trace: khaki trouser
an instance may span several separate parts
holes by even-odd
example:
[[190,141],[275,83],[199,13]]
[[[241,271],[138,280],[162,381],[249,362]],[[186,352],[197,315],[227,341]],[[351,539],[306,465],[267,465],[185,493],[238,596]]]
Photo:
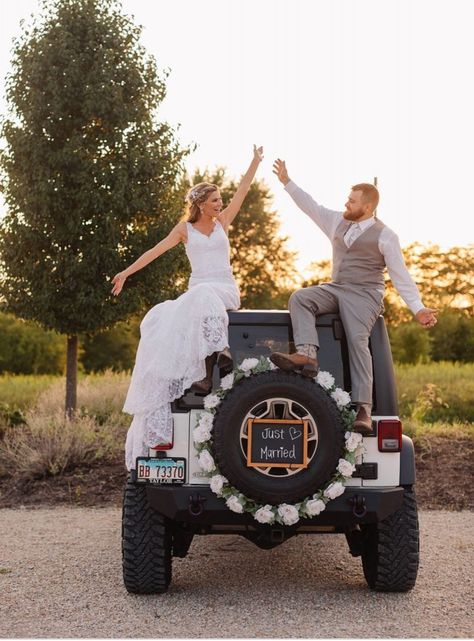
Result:
[[383,291],[351,285],[328,284],[304,288],[293,293],[290,298],[289,305],[295,344],[311,344],[320,347],[316,326],[316,316],[327,313],[339,313],[345,330],[348,346],[352,388],[352,400],[357,403],[371,405],[373,378],[372,361],[368,341],[373,326],[383,308],[382,302]]

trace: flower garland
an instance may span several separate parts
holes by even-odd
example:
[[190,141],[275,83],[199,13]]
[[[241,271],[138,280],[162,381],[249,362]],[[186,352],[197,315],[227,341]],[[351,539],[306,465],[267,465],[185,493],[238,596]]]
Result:
[[229,374],[221,379],[221,387],[204,398],[204,411],[198,415],[198,420],[193,432],[194,446],[198,453],[198,461],[201,468],[210,478],[210,488],[216,495],[225,499],[228,508],[237,513],[251,513],[258,522],[264,524],[280,523],[286,525],[294,525],[302,518],[310,518],[321,513],[329,501],[343,494],[345,490],[344,481],[350,478],[355,470],[355,463],[360,462],[364,449],[362,435],[351,430],[356,413],[348,407],[351,401],[349,393],[336,387],[334,378],[329,372],[320,371],[315,380],[336,403],[346,427],[344,455],[339,460],[335,473],[323,488],[299,502],[294,504],[283,503],[277,506],[260,504],[247,497],[229,483],[219,470],[211,452],[213,423],[216,409],[229,390],[242,378],[276,369],[275,365],[266,357],[245,359]]

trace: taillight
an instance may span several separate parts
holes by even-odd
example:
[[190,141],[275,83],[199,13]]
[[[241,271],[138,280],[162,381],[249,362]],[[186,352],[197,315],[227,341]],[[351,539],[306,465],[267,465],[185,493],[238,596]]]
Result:
[[150,448],[150,449],[158,451],[169,450],[173,448],[173,442],[169,443],[159,444],[155,446]]
[[149,448],[156,451],[160,451],[169,450],[173,448],[174,442],[174,429],[173,429],[171,438],[171,442],[157,444],[156,446]]
[[149,448],[156,451],[164,451],[172,449],[174,445],[174,420],[172,420],[171,425],[171,431],[170,438],[169,442],[164,443],[160,443],[152,447]]
[[400,420],[396,419],[383,419],[378,421],[377,429],[378,443],[378,450],[382,452],[400,452],[402,447],[402,424]]

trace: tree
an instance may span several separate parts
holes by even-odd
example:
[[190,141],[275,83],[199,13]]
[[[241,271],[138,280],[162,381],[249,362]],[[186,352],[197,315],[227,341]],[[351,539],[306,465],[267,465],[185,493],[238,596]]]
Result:
[[131,321],[119,323],[112,328],[93,335],[87,335],[82,342],[83,348],[81,358],[81,362],[86,372],[99,372],[108,369],[119,371],[130,370],[133,368],[139,337],[139,320],[138,318]]
[[[423,302],[426,306],[442,310],[453,309],[466,316],[474,317],[474,245],[457,247],[453,247],[446,251],[441,250],[438,245],[430,245],[424,246],[418,243],[414,243],[402,250],[406,264],[420,291]],[[384,315],[389,324],[395,326],[401,323],[410,321],[413,315],[403,302],[386,272],[385,276],[386,288],[384,303],[385,311]],[[331,262],[327,260],[313,262],[310,267],[313,273],[303,284],[304,287],[330,281],[331,276]]]
[[67,336],[66,411],[71,416],[76,404],[78,333],[101,330],[153,303],[175,295],[184,284],[179,276],[185,260],[183,250],[170,252],[136,278],[131,278],[119,301],[110,295],[111,277],[167,233],[182,209],[182,195],[177,187],[183,159],[190,149],[180,149],[170,125],[156,122],[156,109],[165,96],[165,74],[158,76],[155,62],[139,44],[141,29],[121,13],[118,0],[45,0],[42,14],[14,43],[12,70],[6,81],[9,113],[1,129],[7,145],[0,158],[3,190],[8,209],[0,230],[1,279],[0,290],[4,309]]
[[[430,244],[425,246],[419,243],[414,243],[402,250],[406,264],[418,286],[424,305],[441,310],[453,309],[471,317],[474,316],[474,245],[454,247],[444,251],[437,245]],[[410,311],[403,305],[391,282],[387,279],[386,300],[391,309],[390,322],[396,324],[410,320],[412,316]]]
[[[231,244],[231,259],[234,273],[240,289],[242,307],[255,309],[286,308],[288,297],[295,288],[297,275],[294,261],[296,254],[286,247],[287,238],[279,235],[280,224],[277,213],[271,210],[271,196],[268,188],[263,181],[253,181],[239,213],[230,229],[229,236]],[[195,173],[192,179],[192,185],[204,181],[218,185],[225,205],[229,202],[237,188],[237,183],[225,176],[225,170],[221,166],[212,173],[208,171]]]
[[408,322],[395,327],[389,327],[389,332],[393,358],[396,362],[413,364],[418,363],[430,361],[430,355],[432,339],[431,335],[419,324],[415,322]]
[[36,323],[19,320],[8,314],[0,313],[0,373],[7,372],[17,374],[64,374],[65,358],[65,349],[64,342],[59,335],[51,331],[45,331]]
[[434,328],[430,331],[433,341],[431,353],[433,361],[442,361],[447,360],[465,362],[474,362],[474,317],[468,315],[459,310],[453,309],[447,309],[439,314],[437,323]]
[[311,262],[308,268],[312,272],[308,278],[303,281],[302,287],[308,287],[330,282],[332,273],[332,261],[328,259],[323,259],[323,260]]

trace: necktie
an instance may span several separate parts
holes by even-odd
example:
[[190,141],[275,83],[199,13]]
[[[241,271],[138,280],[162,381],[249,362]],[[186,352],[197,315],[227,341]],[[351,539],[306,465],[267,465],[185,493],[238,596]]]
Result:
[[358,223],[351,223],[351,225],[345,235],[344,240],[347,247],[350,247],[355,240],[358,234],[360,228]]

